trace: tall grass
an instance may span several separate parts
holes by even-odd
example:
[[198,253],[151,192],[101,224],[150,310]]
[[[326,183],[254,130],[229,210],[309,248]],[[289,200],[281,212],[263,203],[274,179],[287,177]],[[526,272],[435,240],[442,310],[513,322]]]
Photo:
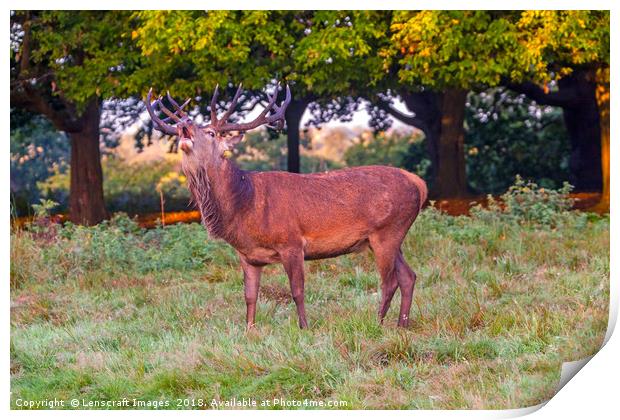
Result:
[[306,302],[310,330],[299,330],[285,275],[280,266],[267,267],[263,278],[255,331],[245,332],[242,276],[234,252],[228,245],[209,240],[203,228],[197,224],[168,226],[146,231],[122,215],[97,227],[43,226],[11,232],[11,405],[18,409],[17,400],[82,399],[88,401],[122,399],[173,401],[177,398],[211,401],[235,398],[344,401],[349,408],[516,408],[540,403],[552,396],[559,380],[561,362],[589,356],[598,350],[606,331],[609,296],[609,218],[557,211],[552,225],[536,220],[518,220],[501,210],[475,212],[475,217],[451,217],[430,209],[423,211],[404,242],[404,255],[418,275],[409,329],[396,328],[398,294],[383,327],[376,320],[380,289],[371,253],[307,263]]

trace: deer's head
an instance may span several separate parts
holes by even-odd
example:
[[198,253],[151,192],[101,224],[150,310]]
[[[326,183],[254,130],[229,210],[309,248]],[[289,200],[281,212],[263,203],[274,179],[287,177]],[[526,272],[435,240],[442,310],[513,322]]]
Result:
[[[216,109],[218,94],[218,87],[216,86],[210,105],[210,122],[205,125],[199,125],[193,122],[183,108],[190,102],[189,98],[184,104],[180,105],[168,94],[168,100],[175,109],[174,113],[162,105],[162,97],[152,102],[152,88],[148,93],[146,101],[147,109],[156,129],[166,134],[178,136],[179,146],[183,153],[183,161],[184,167],[192,168],[205,163],[219,164],[232,155],[232,149],[242,140],[244,132],[258,127],[262,125],[268,125],[283,128],[285,110],[291,100],[290,90],[287,84],[285,101],[279,106],[275,105],[279,84],[274,93],[269,98],[267,105],[257,118],[250,122],[244,123],[230,123],[228,120],[236,108],[242,89],[240,85],[230,105],[222,117],[218,118]],[[162,120],[157,115],[160,110],[168,117]]]

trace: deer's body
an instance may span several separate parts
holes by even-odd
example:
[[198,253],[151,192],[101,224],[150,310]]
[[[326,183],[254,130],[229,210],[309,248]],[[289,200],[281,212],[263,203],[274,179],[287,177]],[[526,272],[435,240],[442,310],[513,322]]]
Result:
[[[210,231],[212,235],[224,239],[251,264],[262,265],[282,262],[280,250],[293,246],[301,248],[305,260],[328,258],[367,249],[371,235],[387,230],[405,234],[419,212],[421,202],[427,197],[423,181],[418,177],[403,170],[384,166],[373,166],[353,168],[313,174],[295,174],[284,172],[246,172],[238,169],[228,161],[221,174],[214,174],[209,178],[202,178],[202,183],[210,182],[208,186],[190,178],[190,186],[194,199],[203,214],[208,214],[207,206],[216,207],[218,213],[210,216],[216,222],[211,224]],[[207,188],[212,192],[209,199],[219,203],[200,202],[198,191]],[[234,195],[243,196],[241,204],[229,198]],[[208,228],[211,222],[208,216],[204,221]]]
[[[262,266],[281,262],[289,278],[293,300],[296,304],[301,328],[307,327],[304,302],[304,260],[329,258],[370,248],[374,254],[381,277],[382,298],[378,316],[382,322],[397,288],[401,289],[401,304],[398,325],[407,326],[416,276],[403,259],[401,244],[427,197],[427,187],[422,179],[404,170],[385,166],[367,166],[314,174],[294,174],[283,172],[245,172],[227,158],[226,152],[243,137],[227,138],[218,131],[232,130],[233,124],[225,125],[212,114],[212,123],[203,129],[177,117],[177,128],[172,128],[156,118],[149,108],[154,121],[170,133],[177,131],[184,152],[183,167],[193,199],[211,236],[223,239],[236,249],[243,269],[248,327],[253,327]],[[283,116],[286,103],[271,117],[271,122]],[[183,108],[172,102],[180,113]],[[246,130],[252,123],[241,125]],[[287,102],[291,98],[287,88]],[[177,116],[166,110],[167,115]],[[270,102],[273,107],[275,95]]]

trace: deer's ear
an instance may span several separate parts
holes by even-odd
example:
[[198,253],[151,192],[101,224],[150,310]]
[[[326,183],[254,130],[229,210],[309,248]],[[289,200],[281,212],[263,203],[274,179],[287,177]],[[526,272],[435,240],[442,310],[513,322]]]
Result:
[[244,133],[240,133],[236,135],[226,138],[226,140],[225,140],[229,148],[233,148],[234,147],[243,139],[244,135]]

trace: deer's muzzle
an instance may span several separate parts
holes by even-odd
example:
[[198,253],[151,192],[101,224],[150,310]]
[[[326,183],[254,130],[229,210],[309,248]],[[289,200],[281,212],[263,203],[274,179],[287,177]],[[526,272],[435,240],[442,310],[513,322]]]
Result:
[[188,127],[184,125],[177,126],[179,141],[179,147],[183,152],[188,153],[192,150],[193,146],[193,141],[191,137],[190,131]]
[[191,139],[187,138],[181,138],[179,141],[179,147],[183,152],[188,153],[192,150],[193,146],[193,142]]

